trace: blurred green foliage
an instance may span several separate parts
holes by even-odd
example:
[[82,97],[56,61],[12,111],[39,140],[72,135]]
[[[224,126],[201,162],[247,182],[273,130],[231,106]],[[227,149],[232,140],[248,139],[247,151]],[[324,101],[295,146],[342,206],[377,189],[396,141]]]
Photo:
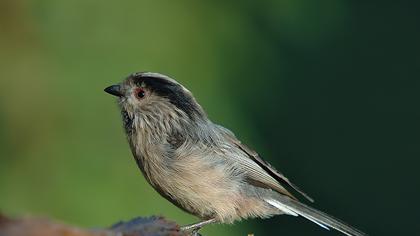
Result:
[[[420,216],[414,204],[420,196],[418,167],[419,147],[420,36],[418,6],[404,2],[307,1],[300,0],[262,1],[125,1],[1,0],[0,5],[0,210],[11,215],[44,215],[83,226],[104,226],[120,220],[142,215],[160,214],[184,224],[197,221],[162,198],[144,181],[134,162],[125,139],[120,118],[114,99],[102,92],[103,88],[136,71],[155,71],[173,76],[193,92],[213,120],[230,128],[317,200],[316,206],[374,235],[415,234],[419,229],[417,222]],[[251,220],[230,226],[210,226],[203,231],[208,235],[243,235],[247,233],[283,235],[333,235],[314,225],[292,217],[277,217],[267,220]]]

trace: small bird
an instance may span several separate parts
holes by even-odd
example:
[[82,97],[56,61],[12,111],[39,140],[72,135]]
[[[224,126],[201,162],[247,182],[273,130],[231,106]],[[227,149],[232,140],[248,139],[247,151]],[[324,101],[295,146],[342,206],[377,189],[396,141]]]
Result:
[[173,79],[165,75],[149,72],[140,72],[129,75],[122,83],[105,88],[105,92],[117,96],[127,138],[133,155],[146,180],[162,196],[180,208],[200,218],[201,222],[182,227],[183,230],[195,233],[203,226],[213,223],[231,223],[238,220],[257,217],[264,218],[282,214],[303,217],[326,229],[333,228],[347,235],[365,235],[364,233],[320,211],[303,204],[289,192],[292,189],[313,203],[313,200],[281,173],[260,157],[257,153],[240,142],[231,131],[212,122],[189,90]]

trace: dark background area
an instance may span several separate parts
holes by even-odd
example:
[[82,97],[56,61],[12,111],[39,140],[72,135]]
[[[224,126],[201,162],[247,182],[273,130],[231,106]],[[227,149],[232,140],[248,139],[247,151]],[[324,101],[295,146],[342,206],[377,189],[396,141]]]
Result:
[[[171,75],[192,91],[214,121],[227,127],[317,201],[313,205],[373,235],[415,235],[420,229],[418,222],[420,191],[419,185],[420,99],[420,8],[415,2],[367,1],[241,1],[133,1],[121,2],[45,0],[39,1],[2,0],[0,8],[0,210],[11,215],[44,215],[82,226],[105,226],[122,219],[143,215],[161,214],[185,224],[196,220],[161,198],[143,179],[133,161],[124,137],[115,101],[101,90],[135,71],[155,71]],[[202,231],[206,235],[245,235],[252,232],[256,235],[340,235],[333,231],[329,232],[301,218],[279,216],[266,220],[247,220],[231,226],[211,226]]]

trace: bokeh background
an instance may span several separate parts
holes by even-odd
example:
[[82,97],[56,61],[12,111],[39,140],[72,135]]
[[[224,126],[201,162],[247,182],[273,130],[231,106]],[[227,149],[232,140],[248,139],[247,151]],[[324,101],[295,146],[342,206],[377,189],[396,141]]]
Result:
[[[103,92],[103,88],[136,71],[154,71],[167,74],[177,79],[192,91],[214,121],[227,127],[317,200],[314,206],[342,219],[373,235],[415,235],[420,229],[420,182],[419,166],[420,118],[420,17],[418,3],[406,1],[286,0],[245,1],[139,0],[135,1],[63,0],[0,0],[0,211],[15,216],[31,214],[56,218],[68,223],[89,227],[107,226],[117,221],[134,217],[160,214],[184,224],[197,220],[161,198],[144,180],[134,162],[125,139],[115,99]],[[300,218],[278,216],[268,220],[250,220],[230,226],[221,225],[205,227],[203,234],[211,235],[336,235]]]

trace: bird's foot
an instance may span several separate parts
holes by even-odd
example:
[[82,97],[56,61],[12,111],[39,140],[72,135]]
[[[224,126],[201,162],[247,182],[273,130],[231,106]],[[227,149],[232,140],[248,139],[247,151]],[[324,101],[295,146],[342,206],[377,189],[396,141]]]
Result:
[[192,224],[183,226],[182,225],[181,230],[185,232],[189,232],[191,236],[201,236],[201,235],[198,231],[204,226],[215,222],[217,220],[213,219],[209,219],[211,220],[208,220]]

